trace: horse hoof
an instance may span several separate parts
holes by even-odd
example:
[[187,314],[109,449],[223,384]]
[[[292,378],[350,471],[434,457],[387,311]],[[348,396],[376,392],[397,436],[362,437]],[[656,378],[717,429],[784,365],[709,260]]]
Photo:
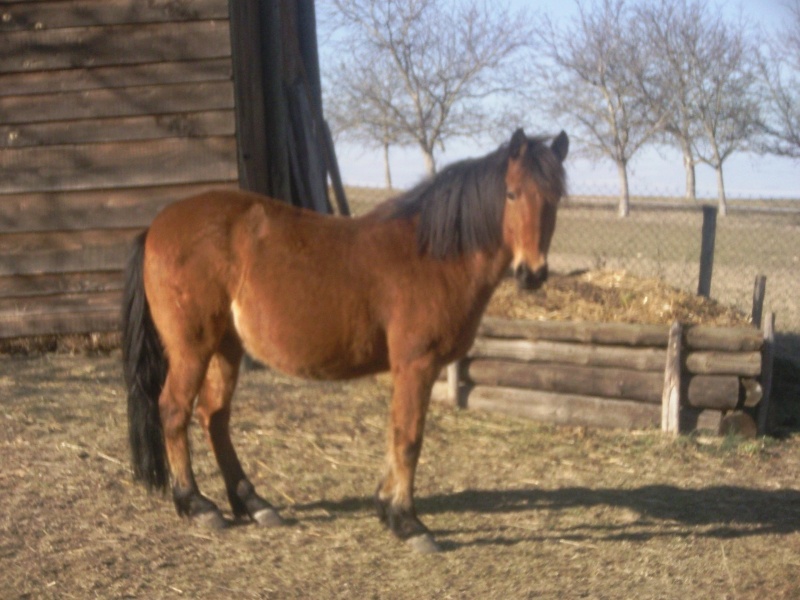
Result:
[[267,509],[262,509],[253,514],[252,519],[259,525],[265,527],[275,527],[284,525],[285,523],[284,519],[272,508],[265,508]]
[[437,544],[429,533],[425,533],[409,538],[406,542],[414,551],[423,554],[433,554],[441,552],[441,547]]
[[205,529],[214,530],[222,530],[227,528],[229,524],[218,510],[210,510],[194,516],[194,521]]

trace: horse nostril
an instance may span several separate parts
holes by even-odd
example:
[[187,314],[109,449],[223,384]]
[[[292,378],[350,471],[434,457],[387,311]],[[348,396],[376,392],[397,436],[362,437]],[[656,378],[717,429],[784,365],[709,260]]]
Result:
[[515,275],[519,290],[537,290],[548,279],[548,268],[546,264],[534,271],[524,264],[520,264],[515,271]]

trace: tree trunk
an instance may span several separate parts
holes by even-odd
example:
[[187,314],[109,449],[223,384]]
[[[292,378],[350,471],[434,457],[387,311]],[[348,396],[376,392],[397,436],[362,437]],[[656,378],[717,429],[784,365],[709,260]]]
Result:
[[620,202],[618,210],[618,217],[626,217],[629,215],[630,207],[629,182],[628,183],[627,164],[624,162],[618,162],[617,165],[620,179],[621,191]]
[[390,166],[389,157],[389,143],[384,141],[383,146],[383,159],[384,163],[385,185],[387,189],[392,190],[392,182]]
[[436,166],[432,148],[428,148],[421,146],[422,151],[425,164],[426,172],[428,176],[432,176],[436,174]]
[[682,148],[686,179],[686,186],[685,193],[686,199],[692,201],[696,200],[696,180],[695,161],[690,148],[685,143]]
[[723,170],[721,162],[718,162],[715,168],[717,176],[718,201],[719,205],[719,214],[723,217],[727,215],[727,205],[725,192]]

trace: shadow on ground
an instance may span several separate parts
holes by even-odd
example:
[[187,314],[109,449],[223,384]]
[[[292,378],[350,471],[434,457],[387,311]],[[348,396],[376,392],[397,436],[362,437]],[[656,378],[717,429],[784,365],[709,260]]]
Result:
[[[583,487],[571,487],[553,490],[525,489],[501,490],[468,490],[451,494],[418,498],[417,507],[421,516],[445,513],[520,514],[546,511],[553,512],[600,507],[626,509],[638,514],[638,518],[629,522],[609,524],[595,519],[587,513],[585,522],[576,523],[573,516],[569,526],[540,527],[540,539],[591,540],[595,541],[642,540],[671,536],[680,537],[693,536],[726,539],[769,534],[785,535],[800,531],[800,491],[788,489],[776,490],[757,490],[732,486],[719,486],[695,489],[686,489],[665,485],[654,485],[630,489],[594,489]],[[334,519],[337,513],[368,511],[372,506],[372,498],[347,498],[337,501],[324,501],[294,506],[297,513],[322,509]],[[515,537],[473,542],[506,544],[531,540],[531,530],[521,531]],[[435,530],[436,535],[454,535],[467,532],[454,530]]]

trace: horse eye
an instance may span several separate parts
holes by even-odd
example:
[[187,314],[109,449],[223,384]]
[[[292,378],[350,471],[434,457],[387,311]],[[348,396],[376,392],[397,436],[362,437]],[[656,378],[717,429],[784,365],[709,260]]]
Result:
[[507,191],[506,196],[507,200],[512,201],[514,201],[516,198],[516,194],[512,191]]

